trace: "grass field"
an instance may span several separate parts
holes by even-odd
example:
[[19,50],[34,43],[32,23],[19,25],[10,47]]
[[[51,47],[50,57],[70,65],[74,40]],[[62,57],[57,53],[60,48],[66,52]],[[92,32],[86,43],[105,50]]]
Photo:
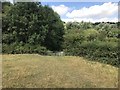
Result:
[[15,55],[3,55],[3,65],[2,63],[3,69],[3,87],[23,88],[79,88],[92,88],[96,87],[101,88],[109,88],[118,87],[118,68],[108,65],[99,63],[97,62],[88,61],[83,58],[79,57],[69,56],[42,56],[35,54],[17,54]]

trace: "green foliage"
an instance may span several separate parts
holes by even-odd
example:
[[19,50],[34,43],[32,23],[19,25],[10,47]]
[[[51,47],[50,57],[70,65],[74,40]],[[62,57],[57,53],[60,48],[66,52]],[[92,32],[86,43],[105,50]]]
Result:
[[118,42],[119,40],[117,36],[118,36],[118,32],[119,32],[117,28],[116,27],[112,28],[114,27],[110,27],[109,28],[110,24],[100,23],[101,24],[97,24],[101,26],[101,29],[97,30],[95,28],[91,29],[81,30],[77,30],[77,27],[73,29],[73,28],[67,30],[65,35],[64,36],[65,41],[64,44],[64,53],[65,51],[66,55],[70,55],[81,56],[88,58],[92,60],[97,60],[97,61],[109,64],[116,66],[119,66],[118,55]]
[[83,34],[85,37],[87,41],[92,41],[96,40],[98,35],[99,35],[99,32],[97,30],[91,29],[87,29],[89,30],[85,30],[83,33]]
[[85,22],[81,21],[83,22],[78,23],[80,22],[70,22],[66,23],[66,28],[69,29],[74,29],[83,30],[92,28],[93,26],[91,22]]
[[28,53],[26,54],[31,53],[29,54],[35,53],[43,55],[46,55],[47,53],[47,49],[45,47],[38,45],[33,45],[35,46],[27,44],[23,45],[22,43],[13,43],[15,44],[6,45],[8,44],[3,44],[3,53],[14,54],[21,54]]
[[[48,6],[43,6],[39,3],[29,2],[18,2],[14,4],[14,5],[10,3],[3,3],[3,18],[2,20],[3,24],[2,29],[3,27],[3,37],[2,39],[4,44],[3,45],[5,51],[2,52],[15,53],[41,53],[42,49],[43,50],[43,54],[46,54],[44,53],[46,49],[46,48],[53,51],[58,51],[62,49],[63,38],[64,30],[63,22],[60,20],[60,16],[55,12]],[[8,46],[11,48],[9,52],[9,49],[8,51],[6,46]],[[24,44],[19,46],[20,42]],[[16,46],[14,46],[15,43],[19,44]],[[15,52],[14,50],[11,50],[15,48]],[[41,46],[43,47],[45,48],[41,48]]]

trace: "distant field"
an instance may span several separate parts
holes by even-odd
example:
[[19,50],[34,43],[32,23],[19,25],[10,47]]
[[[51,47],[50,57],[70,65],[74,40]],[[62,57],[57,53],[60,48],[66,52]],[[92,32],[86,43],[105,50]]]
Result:
[[97,62],[88,61],[80,57],[70,56],[42,56],[35,54],[17,54],[15,55],[3,55],[3,87],[24,88],[67,88],[78,88],[76,87],[83,88],[92,88],[96,87],[101,88],[110,88],[117,87],[118,83],[118,68],[108,65],[99,63]]

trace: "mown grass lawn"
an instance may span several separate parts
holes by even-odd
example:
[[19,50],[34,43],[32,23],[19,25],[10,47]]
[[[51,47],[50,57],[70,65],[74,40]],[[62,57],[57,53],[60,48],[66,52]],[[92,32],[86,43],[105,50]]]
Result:
[[118,87],[118,68],[108,65],[99,63],[97,62],[88,61],[83,58],[79,57],[71,56],[43,56],[35,54],[17,54],[13,55],[3,55],[3,65],[2,63],[3,69],[3,86],[4,88],[8,87],[19,88],[92,88],[96,87],[101,88],[111,88]]

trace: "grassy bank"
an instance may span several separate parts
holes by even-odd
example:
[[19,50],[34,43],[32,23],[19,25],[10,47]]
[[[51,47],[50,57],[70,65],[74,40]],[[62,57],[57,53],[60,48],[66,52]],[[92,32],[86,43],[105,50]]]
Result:
[[17,54],[13,55],[12,54],[8,55],[3,55],[3,87],[7,87],[30,88],[36,88],[34,87],[41,88],[77,88],[75,87],[84,88],[92,88],[96,87],[100,88],[105,87],[109,88],[113,87],[117,87],[118,83],[118,68],[106,64],[102,64],[97,62],[88,61],[81,57],[67,56],[42,56],[35,54]]

